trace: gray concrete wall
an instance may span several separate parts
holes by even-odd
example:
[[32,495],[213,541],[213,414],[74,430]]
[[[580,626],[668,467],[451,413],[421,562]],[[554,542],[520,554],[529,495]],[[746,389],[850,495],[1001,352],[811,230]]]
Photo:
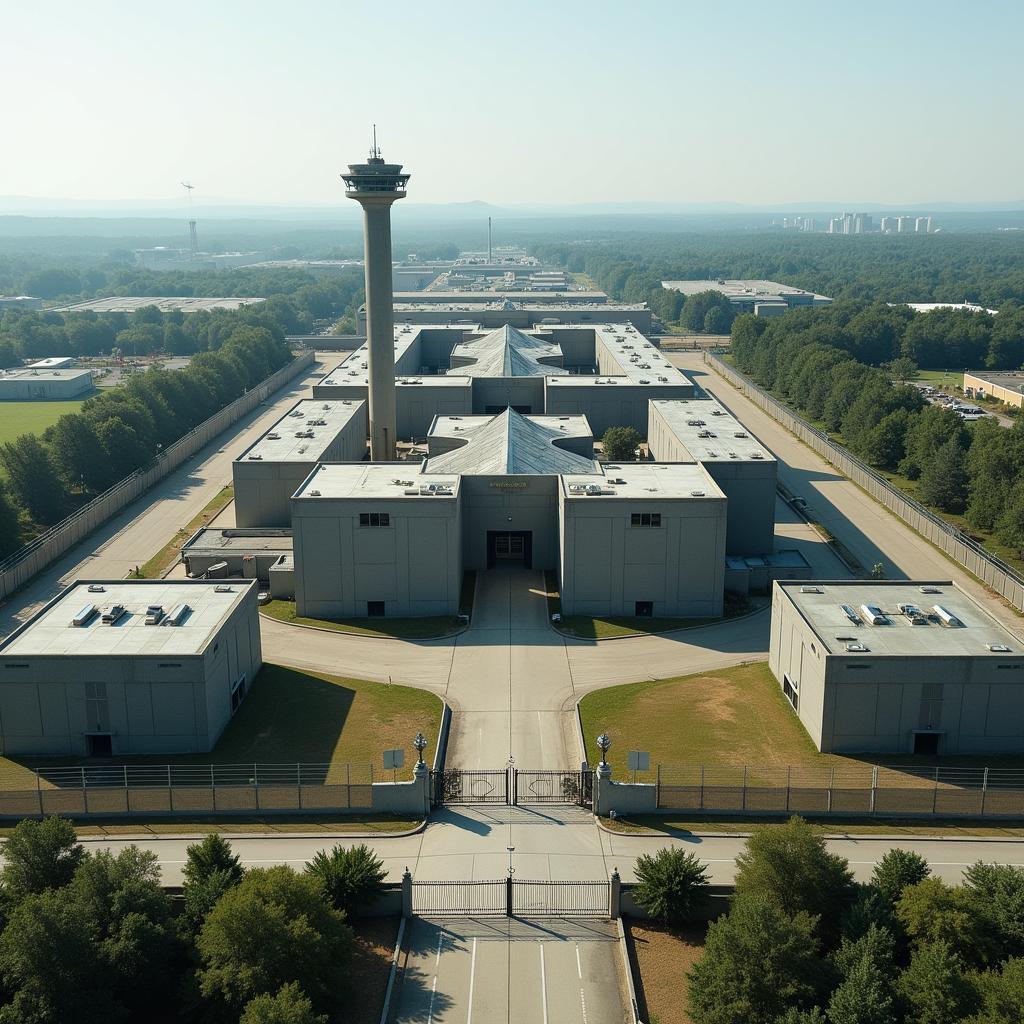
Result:
[[496,477],[462,477],[463,556],[465,569],[485,570],[487,566],[487,531],[528,531],[532,533],[532,568],[556,570],[558,566],[558,497],[559,477],[500,476]]
[[618,383],[599,385],[583,382],[586,378],[569,377],[545,378],[545,412],[552,415],[586,415],[595,436],[598,440],[608,428],[614,426],[632,426],[645,438],[648,426],[648,400],[678,400],[693,397],[693,386],[658,384],[642,385],[625,383],[625,378],[620,377]]
[[513,407],[534,414],[544,413],[544,377],[497,377],[493,378],[475,377],[473,381],[473,413],[478,414],[486,414],[489,408],[500,410],[506,407]]
[[[296,612],[314,618],[339,619],[367,616],[367,601],[385,601],[385,615],[395,617],[454,614],[458,612],[462,573],[462,515],[457,497],[389,499],[345,499],[301,498],[293,500],[293,520]],[[390,516],[390,527],[359,527],[360,512],[387,512]]]
[[93,376],[87,372],[78,377],[72,378],[47,377],[44,370],[37,376],[21,376],[13,378],[0,378],[0,401],[19,401],[38,400],[43,401],[66,400],[85,396],[94,390]]
[[[4,755],[43,754],[81,756],[87,753],[86,733],[111,732],[113,755],[204,752],[211,750],[231,715],[230,688],[237,676],[246,673],[249,686],[262,664],[256,589],[252,587],[208,645],[205,655],[9,656],[2,659],[4,684],[0,689],[0,741]],[[86,700],[97,685],[105,687],[106,701]]]
[[164,450],[151,466],[127,477],[66,519],[51,528],[0,564],[0,600],[5,598],[53,561],[175,469],[229,426],[254,409],[293,378],[310,367],[316,359],[311,350],[298,356],[289,364]]
[[399,382],[397,390],[398,437],[403,440],[426,437],[435,415],[470,415],[473,411],[473,389],[469,378],[465,378],[461,386],[446,384],[431,384],[431,377],[424,377],[422,384],[412,385]]
[[[675,501],[610,498],[567,499],[560,490],[561,565],[560,570],[562,611],[568,615],[634,615],[636,601],[653,601],[655,617],[716,617],[723,614],[726,500],[713,498]],[[656,512],[662,515],[661,528],[630,526],[633,512]]]

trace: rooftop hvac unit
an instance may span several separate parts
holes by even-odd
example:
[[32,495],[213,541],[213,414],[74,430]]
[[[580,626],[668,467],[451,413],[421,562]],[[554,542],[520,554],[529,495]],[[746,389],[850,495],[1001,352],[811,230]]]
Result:
[[147,608],[144,621],[145,625],[158,625],[163,617],[163,608],[159,605],[149,605]]
[[271,432],[267,434],[267,439],[272,440],[276,440],[280,439],[281,435],[276,432]]
[[105,592],[105,587],[100,584],[90,584],[88,587],[88,593],[100,593]]
[[250,460],[262,460],[262,455],[259,453],[252,453],[248,456]]
[[97,606],[93,604],[86,604],[72,617],[71,624],[74,627],[85,627],[91,620],[98,610]]
[[666,383],[668,382],[668,378],[664,376],[659,376],[658,378],[659,382]]
[[847,604],[841,604],[841,609],[847,618],[854,624],[861,624],[861,620],[853,607]]
[[962,627],[963,623],[954,615],[940,605],[933,605],[933,611],[938,618],[941,625],[953,628]]
[[108,625],[112,625],[119,621],[126,613],[125,607],[119,603],[111,605],[108,610],[103,613],[102,618],[102,622]]
[[692,490],[689,494],[693,497],[700,497],[705,496],[705,492],[701,490]]
[[214,592],[219,594],[230,593],[234,592],[232,587],[228,585],[218,585],[214,587]]
[[986,645],[991,652],[998,653],[1011,653],[1012,649],[1008,646],[1004,644],[995,643]]
[[162,624],[168,626],[180,626],[191,610],[187,603],[182,602],[174,606]]
[[747,433],[743,431],[738,431],[733,434],[737,438],[744,438],[749,437]]
[[921,586],[919,589],[922,594],[938,594],[942,592],[939,588],[932,586]]
[[724,411],[719,409],[715,409],[711,411],[711,415],[720,416],[724,415]]
[[321,492],[317,489],[312,489],[306,493],[310,496],[321,496]]
[[800,592],[803,594],[820,594],[824,592],[821,587],[813,585],[805,585],[800,587]]
[[927,624],[928,620],[923,611],[913,604],[908,604],[902,603],[897,605],[899,610],[913,625],[918,625]]
[[757,460],[760,460],[764,458],[763,454],[759,452],[751,453],[750,458]]
[[845,648],[847,652],[854,653],[864,653],[869,651],[869,648],[865,645],[858,642],[848,643]]
[[220,561],[210,565],[204,574],[204,578],[211,579],[215,579],[226,578],[228,574],[228,566],[226,561]]
[[865,621],[873,625],[884,625],[889,622],[883,611],[878,606],[865,604],[860,606],[861,613]]

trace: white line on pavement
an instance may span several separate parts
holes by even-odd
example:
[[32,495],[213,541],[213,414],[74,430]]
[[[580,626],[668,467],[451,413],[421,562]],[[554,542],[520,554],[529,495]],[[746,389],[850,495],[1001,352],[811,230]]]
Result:
[[438,945],[435,960],[435,971],[432,984],[430,1002],[429,1001],[427,1024],[432,1024],[433,1016],[433,1010],[436,993],[437,978],[441,951],[444,939],[443,931],[439,936]]
[[471,970],[469,986],[467,1024],[472,1024],[473,998],[475,974],[475,964],[477,948],[477,938],[474,936],[472,948],[471,965]]
[[576,959],[578,971],[578,976],[581,981],[582,979],[582,973],[580,955],[579,946],[577,943],[575,949],[576,955]]
[[538,941],[540,952],[540,963],[542,990],[543,1024],[548,1024],[547,1000],[546,995],[546,981],[545,972],[544,949],[543,943]]
[[583,1024],[588,1024],[584,991],[581,987],[580,993],[582,1016]]

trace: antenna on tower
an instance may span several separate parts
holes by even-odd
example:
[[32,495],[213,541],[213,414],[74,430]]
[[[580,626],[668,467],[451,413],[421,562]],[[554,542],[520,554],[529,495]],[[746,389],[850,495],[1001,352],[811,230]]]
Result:
[[373,139],[372,148],[370,154],[370,159],[381,159],[380,150],[377,143],[376,130],[376,124],[374,123],[372,127]]
[[188,223],[190,235],[190,246],[192,260],[196,259],[198,252],[196,221],[193,215],[192,198],[192,192],[195,186],[190,183],[181,182],[182,187],[187,190],[189,216]]

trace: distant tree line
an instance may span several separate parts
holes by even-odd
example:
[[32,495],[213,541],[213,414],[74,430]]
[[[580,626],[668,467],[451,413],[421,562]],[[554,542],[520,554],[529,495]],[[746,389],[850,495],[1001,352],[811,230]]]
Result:
[[688,316],[682,295],[662,289],[661,280],[767,279],[840,299],[856,299],[883,302],[970,302],[1000,311],[1024,304],[1024,232],[961,234],[898,237],[870,235],[853,238],[744,232],[707,234],[623,232],[604,241],[548,242],[534,246],[532,251],[541,258],[557,262],[574,272],[585,272],[612,297],[621,301],[646,301],[661,320],[696,330],[705,329],[695,308]]
[[[961,885],[950,885],[932,876],[928,863],[914,852],[893,848],[876,864],[869,883],[857,884],[846,860],[830,852],[808,823],[797,818],[755,833],[737,858],[736,890],[727,914],[709,925],[703,955],[679,985],[688,984],[688,1015],[697,1024],[1018,1024],[1024,1017],[1024,868],[981,862],[967,868]],[[706,885],[706,868],[691,852],[665,850],[638,860],[636,898],[653,915],[678,925],[699,915]]]
[[64,415],[41,435],[24,434],[0,447],[0,462],[8,478],[0,491],[0,557],[6,556],[45,527],[50,526],[122,478],[152,462],[161,451],[292,359],[281,328],[264,317],[257,327],[245,310],[212,319],[218,330],[214,348],[197,353],[186,368],[174,371],[154,368],[130,377],[126,384],[86,400],[78,412]]
[[[964,516],[967,525],[1020,552],[1024,551],[1024,424],[1019,419],[1008,429],[991,417],[968,425],[954,412],[926,402],[916,387],[893,383],[892,373],[857,360],[847,349],[828,342],[837,332],[828,323],[831,314],[822,310],[825,319],[793,313],[770,321],[746,315],[736,319],[732,333],[732,353],[738,367],[798,411],[822,426],[868,463],[916,482],[916,498],[942,512]],[[863,311],[877,316],[876,325],[886,319],[875,306]],[[906,314],[893,310],[895,324],[903,324]],[[926,321],[936,313],[921,315]]]
[[202,1024],[327,1024],[342,1021],[376,994],[357,989],[351,976],[357,948],[349,920],[377,900],[387,873],[366,846],[320,852],[301,872],[285,866],[245,871],[226,841],[214,834],[187,848],[182,900],[175,904],[162,887],[156,854],[130,846],[117,853],[84,851],[69,821],[55,818],[20,822],[2,845],[4,863],[0,873],[0,1024],[137,1024],[168,1021]]

